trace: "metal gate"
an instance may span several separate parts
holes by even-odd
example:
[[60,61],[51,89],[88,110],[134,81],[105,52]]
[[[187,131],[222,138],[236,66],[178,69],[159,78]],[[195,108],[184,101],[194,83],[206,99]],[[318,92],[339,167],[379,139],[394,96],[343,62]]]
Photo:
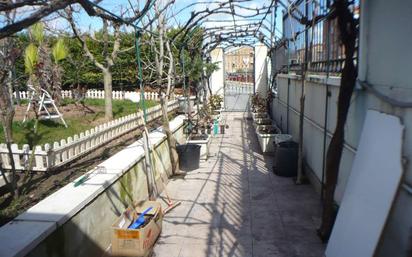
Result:
[[239,112],[245,112],[249,110],[251,96],[254,92],[254,48],[244,44],[243,46],[233,47],[225,51],[224,60],[225,86],[224,84],[224,105],[226,111]]
[[245,112],[249,110],[250,102],[250,98],[254,91],[254,84],[249,82],[242,82],[226,80],[224,88],[224,99],[225,111],[234,112]]

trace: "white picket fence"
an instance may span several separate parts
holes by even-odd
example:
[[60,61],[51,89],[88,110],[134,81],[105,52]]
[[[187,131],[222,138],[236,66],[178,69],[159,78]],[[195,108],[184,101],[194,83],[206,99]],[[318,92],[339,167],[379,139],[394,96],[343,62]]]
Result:
[[[112,98],[118,100],[123,100],[125,99],[130,100],[134,102],[139,102],[142,95],[138,92],[132,91],[113,91],[112,94]],[[89,99],[104,99],[105,97],[104,90],[99,90],[91,89],[86,92],[86,98]],[[145,99],[158,101],[159,100],[159,96],[157,92],[145,92],[144,95],[145,95]],[[73,98],[72,95],[72,91],[68,90],[64,90],[60,93],[62,94],[62,98]],[[28,91],[19,91],[18,94],[19,92],[20,99],[29,99],[30,95]],[[173,100],[177,97],[173,94],[171,97],[172,101]],[[15,91],[13,94],[15,98],[17,97],[17,93]]]
[[[36,171],[46,171],[50,169],[62,166],[110,141],[115,138],[135,129],[143,124],[142,117],[143,113],[140,112],[128,115],[100,125],[72,137],[49,144],[34,147],[34,156],[31,170]],[[16,170],[29,170],[29,160],[31,159],[32,151],[28,145],[23,145],[21,150],[16,143],[11,146]],[[11,162],[9,158],[7,146],[4,144],[0,144],[0,156],[2,167],[7,170],[11,170]],[[150,121],[161,117],[162,113],[160,105],[158,105],[147,109],[147,120]],[[168,110],[169,112],[178,108],[178,100],[169,101]]]

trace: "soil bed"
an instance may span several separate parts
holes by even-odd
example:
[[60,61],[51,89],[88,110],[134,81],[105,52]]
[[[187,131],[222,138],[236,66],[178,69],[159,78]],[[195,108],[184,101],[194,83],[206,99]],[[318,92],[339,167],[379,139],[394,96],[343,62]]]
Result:
[[270,126],[265,127],[259,128],[259,133],[262,134],[279,134],[280,132],[278,128]]
[[208,139],[208,135],[204,134],[196,134],[198,135],[194,135],[190,136],[190,139],[188,139],[192,141],[199,140],[206,140]]

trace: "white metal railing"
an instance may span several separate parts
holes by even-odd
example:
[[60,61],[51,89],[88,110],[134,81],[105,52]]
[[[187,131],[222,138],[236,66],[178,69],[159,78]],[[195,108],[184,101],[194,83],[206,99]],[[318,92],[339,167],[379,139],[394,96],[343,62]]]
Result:
[[254,92],[254,83],[246,82],[241,82],[226,80],[225,83],[225,93],[240,94],[253,94]]
[[[112,91],[112,98],[118,100],[125,100],[123,99],[130,100],[136,102],[140,101],[141,96],[140,92],[132,91]],[[91,89],[86,91],[85,97],[88,99],[105,99],[105,94],[104,90],[99,90]],[[145,99],[150,100],[155,100],[155,101],[159,100],[159,95],[155,92],[145,92]],[[61,92],[62,98],[73,98],[72,91],[68,90],[62,90]],[[20,99],[29,99],[30,95],[29,91],[18,91]],[[173,94],[170,99],[175,99],[178,95]],[[17,95],[17,92],[14,92],[13,95],[16,99]]]
[[[64,165],[110,141],[142,125],[142,113],[141,111],[111,121],[97,126],[91,129],[74,136],[66,139],[61,139],[60,142],[55,142],[51,144],[47,143],[42,146],[34,146],[34,156],[31,170],[36,171],[44,171]],[[28,170],[31,157],[33,151],[26,143],[20,150],[17,144],[11,145],[13,158],[16,170]],[[2,168],[7,170],[11,170],[11,161],[10,161],[7,147],[4,143],[0,145],[0,156]],[[162,116],[161,106],[158,105],[147,109],[147,120],[151,121]],[[176,110],[179,106],[177,100],[169,101],[168,111]]]

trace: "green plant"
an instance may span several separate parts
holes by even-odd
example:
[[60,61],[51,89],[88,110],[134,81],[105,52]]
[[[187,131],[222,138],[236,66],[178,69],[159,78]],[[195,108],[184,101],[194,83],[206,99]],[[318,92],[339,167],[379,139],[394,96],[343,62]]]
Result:
[[252,110],[255,112],[266,112],[267,104],[267,99],[260,96],[256,93],[253,96],[252,94],[251,102],[252,106]]
[[56,64],[60,63],[58,62],[66,58],[68,54],[68,51],[64,43],[64,40],[62,39],[58,39],[56,43],[54,45],[52,49],[52,54],[55,64]]
[[26,73],[31,74],[33,73],[38,60],[38,56],[37,51],[38,53],[38,48],[32,43],[30,44],[29,44],[25,50],[24,60],[25,68]]
[[214,94],[216,95],[212,95],[209,97],[208,106],[209,112],[211,113],[215,110],[219,110],[221,107],[221,102],[223,101],[223,97],[220,95]]

